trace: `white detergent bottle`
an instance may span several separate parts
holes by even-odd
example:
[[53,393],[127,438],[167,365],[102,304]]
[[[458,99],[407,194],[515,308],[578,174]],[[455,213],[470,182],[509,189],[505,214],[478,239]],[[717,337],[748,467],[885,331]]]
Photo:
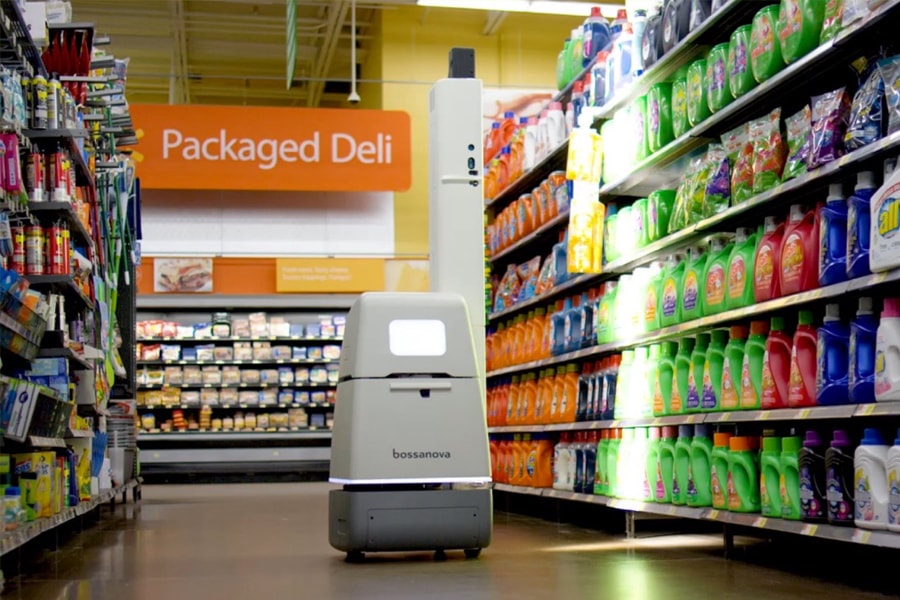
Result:
[[565,490],[570,464],[570,451],[569,434],[563,434],[554,449],[553,476],[554,474],[553,488],[559,490]]
[[875,393],[876,401],[900,401],[900,298],[885,298],[880,322],[877,330],[876,343],[875,372]]
[[886,464],[889,448],[878,429],[866,428],[862,439],[854,454],[854,518],[856,527],[871,529],[886,529],[888,520],[888,494]]
[[900,532],[900,432],[899,430],[893,445],[888,451],[886,464],[887,476],[888,506],[888,529],[895,532]]
[[869,259],[871,271],[875,272],[884,271],[900,266],[900,169],[894,169],[890,175],[886,175],[883,185],[876,191],[871,200],[870,249]]

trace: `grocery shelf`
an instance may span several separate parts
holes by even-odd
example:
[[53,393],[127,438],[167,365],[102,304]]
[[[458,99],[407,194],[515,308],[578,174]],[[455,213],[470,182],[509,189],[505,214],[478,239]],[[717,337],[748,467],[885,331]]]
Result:
[[39,288],[51,288],[64,294],[68,297],[78,300],[82,303],[85,308],[93,308],[94,302],[86,296],[79,286],[75,283],[74,278],[70,275],[27,275],[26,278],[32,287]]
[[76,366],[82,370],[93,370],[94,365],[88,361],[85,357],[75,352],[71,348],[65,347],[59,348],[43,348],[39,350],[37,358],[66,358],[77,365]]
[[66,443],[64,439],[38,436],[29,436],[28,441],[30,445],[36,448],[66,448]]
[[93,240],[90,234],[81,221],[75,213],[71,203],[62,201],[55,201],[51,202],[29,202],[27,211],[40,217],[44,215],[64,217],[70,229],[77,237],[83,243],[91,247],[93,246]]
[[[212,410],[236,410],[276,408],[286,409],[299,408],[311,409],[330,408],[334,409],[334,404],[326,403],[309,403],[305,404],[293,403],[263,403],[257,404],[238,403],[234,404],[208,405]],[[204,407],[201,405],[176,404],[172,405],[160,405],[148,404],[136,406],[138,410],[173,410],[177,409],[186,410],[198,410]]]
[[147,433],[139,432],[138,436],[140,441],[170,441],[176,438],[194,441],[258,441],[279,439],[284,440],[327,440],[331,439],[331,432],[327,430],[319,430],[307,428],[288,431],[208,431],[199,431]]
[[494,198],[485,201],[485,207],[492,209],[509,203],[525,193],[529,193],[541,183],[553,170],[564,169],[568,153],[568,139],[562,143],[554,149],[530,170],[526,172],[515,181],[511,183]]
[[171,366],[176,365],[196,366],[267,365],[271,364],[280,365],[303,365],[336,364],[340,362],[340,359],[331,359],[324,358],[320,359],[252,359],[196,361],[197,360],[140,360],[136,361],[137,366]]
[[544,238],[548,234],[555,232],[568,223],[569,212],[566,212],[558,215],[527,235],[491,256],[489,260],[493,263],[498,261],[503,258],[523,250],[537,241]]
[[[41,57],[41,52],[34,42],[29,28],[25,20],[20,3],[16,0],[3,0],[0,4],[2,11],[2,18],[0,22],[3,28],[4,38],[4,50],[8,52],[13,51],[19,63],[16,68],[30,76],[40,74],[47,78],[48,74]],[[20,46],[13,43],[18,38],[25,41]]]
[[317,342],[339,342],[343,341],[343,337],[322,337],[300,336],[268,336],[238,337],[221,337],[199,338],[176,337],[140,338],[136,340],[139,343],[162,343],[185,342],[195,343],[255,342],[263,341],[274,342],[304,341]]
[[336,388],[337,383],[274,383],[270,384],[264,383],[251,384],[249,383],[225,384],[137,384],[137,390],[144,390],[183,389],[261,389],[294,388]]
[[66,437],[67,439],[90,438],[94,438],[94,432],[91,430],[68,430]]

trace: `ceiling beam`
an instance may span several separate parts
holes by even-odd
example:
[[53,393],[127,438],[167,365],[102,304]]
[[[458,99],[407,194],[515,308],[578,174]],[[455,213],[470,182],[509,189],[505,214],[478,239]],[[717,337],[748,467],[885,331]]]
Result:
[[488,11],[483,31],[483,35],[488,36],[494,35],[499,29],[507,17],[508,13],[504,11]]
[[169,0],[169,13],[172,29],[172,59],[173,73],[172,87],[170,94],[170,102],[176,104],[190,104],[190,92],[188,78],[189,74],[187,40],[185,29],[184,9],[183,0]]
[[[313,77],[318,80],[322,80],[327,74],[340,38],[340,34],[349,9],[349,4],[344,0],[332,0],[328,13],[325,37],[316,60],[313,66]],[[317,106],[325,86],[325,81],[315,81],[310,84],[310,92],[307,99],[307,106]]]

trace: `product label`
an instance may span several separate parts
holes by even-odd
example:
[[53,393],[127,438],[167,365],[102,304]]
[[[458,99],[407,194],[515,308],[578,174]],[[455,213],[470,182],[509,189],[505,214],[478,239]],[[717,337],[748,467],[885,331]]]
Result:
[[725,57],[721,55],[717,55],[711,66],[709,67],[707,75],[708,79],[708,92],[711,94],[723,90],[726,83],[726,72]]
[[805,403],[806,392],[799,363],[797,350],[795,345],[791,352],[791,360],[789,378],[789,395],[788,402],[792,405]]
[[670,278],[667,278],[664,283],[663,289],[662,310],[662,317],[673,317],[676,313],[678,299],[677,288],[675,280]]
[[752,408],[758,406],[759,402],[758,392],[754,386],[751,377],[750,361],[749,353],[744,356],[742,364],[741,378],[740,383],[740,403],[743,408]]
[[696,271],[690,270],[685,276],[684,282],[683,303],[683,312],[691,311],[697,308],[699,297],[699,283]]
[[740,510],[742,502],[737,492],[732,472],[729,472],[727,476],[727,504],[729,509],[734,510]]
[[857,337],[858,335],[856,327],[851,326],[848,348],[849,358],[848,381],[848,388],[852,390],[856,384],[857,376]]
[[706,300],[707,306],[711,308],[718,307],[723,304],[725,297],[725,272],[721,265],[716,264],[711,268],[707,274],[706,285]]
[[889,470],[888,475],[888,491],[889,495],[888,508],[888,523],[894,525],[900,523],[900,472],[895,468]]
[[707,410],[716,408],[718,404],[716,393],[713,387],[710,370],[710,364],[709,360],[706,360],[704,366],[702,388],[702,394],[701,405],[703,409]]
[[684,411],[683,399],[677,382],[673,382],[671,399],[670,402],[670,412],[674,414],[678,414]]
[[672,110],[673,116],[680,115],[685,115],[687,110],[687,103],[685,86],[678,85],[673,87],[672,102]]
[[848,498],[845,491],[847,490],[837,470],[830,466],[826,471],[826,498],[828,505],[828,518],[833,521],[847,521],[853,519],[852,508],[852,499]]
[[719,474],[715,462],[711,466],[711,489],[714,507],[725,507],[726,505],[725,490],[722,488]]
[[687,483],[687,489],[686,493],[688,500],[689,504],[697,500],[698,492],[693,479],[692,468],[690,461],[688,464]]
[[774,273],[774,260],[773,249],[769,244],[761,245],[755,259],[754,276],[754,284],[757,296],[768,296],[771,289]]
[[897,235],[898,230],[900,230],[900,197],[896,197],[890,193],[885,197],[877,202],[875,211],[877,226],[877,232],[879,236],[885,239],[890,239]]
[[729,63],[732,67],[730,73],[731,78],[741,75],[747,71],[747,55],[745,41],[743,37],[739,36],[735,39],[736,43],[729,48]]
[[536,453],[532,451],[529,454],[527,458],[525,467],[528,478],[533,478],[535,474],[535,467],[537,458]]
[[672,490],[672,495],[673,499],[679,498],[681,494],[681,490],[679,484],[678,477],[674,475],[673,479]]
[[762,403],[767,406],[781,406],[782,400],[771,370],[768,350],[766,350],[763,360],[763,367],[761,380],[762,394]]
[[655,134],[659,132],[660,126],[660,114],[659,99],[655,96],[650,99],[648,109],[648,128],[651,134]]
[[[816,354],[817,376],[817,389],[820,389],[829,383],[826,379],[827,374],[826,371],[826,346],[825,339],[821,332],[817,335],[817,350]],[[851,372],[854,369],[850,368]]]
[[851,201],[848,205],[847,234],[846,247],[846,255],[848,259],[848,264],[857,253],[858,233],[857,229],[858,213],[857,204]]
[[775,508],[772,506],[770,496],[768,492],[768,482],[766,472],[764,469],[760,475],[760,486],[761,508],[761,513],[764,515],[771,515]]
[[756,19],[759,26],[755,23],[751,33],[751,59],[755,62],[765,54],[771,53],[773,51],[775,39],[774,25],[768,15],[762,15]]
[[688,378],[688,392],[686,402],[686,408],[689,410],[695,410],[700,408],[701,404],[701,388],[699,388],[694,375],[694,370],[693,366],[689,369]]
[[875,360],[875,376],[874,389],[876,395],[880,395],[885,394],[891,391],[892,387],[890,380],[887,375],[886,370],[886,360],[884,351],[882,350],[884,342],[881,335],[878,335],[877,344],[877,349]]
[[872,500],[870,483],[868,474],[861,468],[855,469],[854,485],[855,493],[854,497],[855,503],[855,519],[859,520],[875,522],[879,521]]
[[817,496],[813,476],[808,466],[801,466],[799,471],[800,481],[799,493],[802,515],[809,518],[819,518],[824,516],[823,506],[820,500]]
[[653,389],[653,413],[657,415],[666,413],[660,384],[660,377],[656,376]]
[[782,5],[782,10],[781,14],[785,20],[780,23],[779,36],[783,45],[791,35],[800,31],[802,24],[802,15],[799,4],[796,0],[783,0]]
[[[738,408],[740,404],[740,400],[736,383],[733,379],[730,364],[730,360],[726,359],[723,365],[722,384],[722,389],[720,401],[720,405],[723,410],[729,410]],[[749,364],[748,366],[748,376],[749,374]]]
[[687,86],[688,104],[694,106],[699,105],[703,99],[703,79],[702,72],[698,69],[689,69],[687,77]]
[[782,515],[785,517],[793,516],[792,503],[787,488],[784,474],[782,473],[779,477],[779,494],[782,505]]
[[651,286],[647,292],[645,306],[645,320],[648,325],[652,325],[656,323],[657,315],[657,306],[658,302],[657,291]]
[[746,282],[746,266],[742,256],[738,255],[731,262],[729,266],[728,281],[728,297],[733,300],[741,298],[744,294]]
[[794,283],[801,278],[804,258],[802,240],[800,236],[796,233],[791,233],[785,240],[783,245],[781,262],[782,278],[782,288],[788,287],[788,282]]
[[656,491],[656,499],[659,501],[664,501],[666,498],[664,483],[661,471],[661,467],[660,462],[657,462]]

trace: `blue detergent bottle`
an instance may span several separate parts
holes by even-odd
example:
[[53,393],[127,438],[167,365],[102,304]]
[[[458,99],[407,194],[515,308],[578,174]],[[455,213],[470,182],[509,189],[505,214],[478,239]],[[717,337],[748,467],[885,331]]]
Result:
[[572,299],[568,298],[564,300],[562,308],[556,311],[551,317],[552,336],[551,347],[551,354],[556,355],[566,353],[566,332],[567,318],[572,308]]
[[817,331],[817,404],[822,405],[834,405],[847,404],[849,400],[848,384],[849,380],[849,357],[850,331],[848,326],[840,321],[839,304],[828,304],[823,324]]
[[848,208],[843,193],[842,184],[835,183],[830,185],[826,204],[819,209],[819,286],[827,286],[847,280],[847,236]]
[[612,34],[609,22],[603,15],[599,6],[595,6],[591,8],[591,14],[585,21],[583,25],[583,67],[587,67],[596,57],[598,53],[606,49],[610,44],[612,40]]
[[849,356],[849,397],[851,402],[860,404],[875,402],[874,390],[876,343],[878,320],[874,314],[872,297],[861,297],[858,302],[858,309],[855,316],[850,325]]
[[582,303],[586,303],[586,294],[583,296],[576,296],[573,301],[573,305],[566,317],[566,335],[565,352],[571,352],[580,349],[583,332],[584,320],[584,315]]
[[555,276],[554,285],[559,285],[565,282],[569,276],[567,269],[568,262],[567,258],[568,244],[568,232],[563,236],[563,240],[553,246],[552,253],[555,269]]
[[865,171],[858,174],[854,193],[848,200],[847,239],[847,277],[851,279],[871,274],[869,262],[870,236],[870,201],[877,188],[875,181],[875,174],[870,171]]

